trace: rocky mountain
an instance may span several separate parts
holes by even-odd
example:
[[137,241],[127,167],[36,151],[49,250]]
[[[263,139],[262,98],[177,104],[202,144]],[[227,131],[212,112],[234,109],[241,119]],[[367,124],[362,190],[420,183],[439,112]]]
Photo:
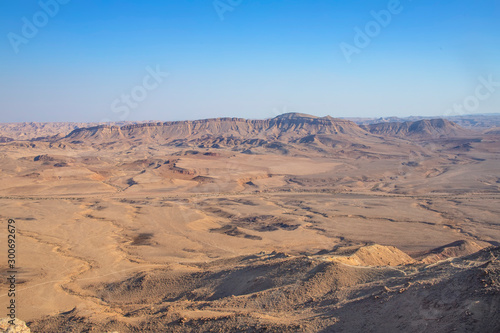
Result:
[[407,137],[434,138],[446,137],[463,136],[472,135],[469,131],[446,119],[427,119],[411,122],[396,122],[382,123],[360,126],[373,134],[386,136]]
[[332,147],[342,143],[349,143],[363,147],[387,137],[419,139],[429,139],[460,136],[471,136],[473,133],[445,119],[429,119],[401,122],[385,122],[373,124],[359,125],[352,121],[329,116],[321,117],[297,113],[286,113],[270,119],[259,120],[238,118],[217,118],[189,121],[178,121],[158,122],[94,124],[68,123],[38,123],[6,124],[0,125],[0,139],[3,143],[22,140],[26,141],[70,143],[75,144],[107,145],[116,143],[133,145],[154,143],[178,146],[198,146],[215,148],[225,146],[247,145],[253,147],[279,142],[283,144],[293,143]]
[[329,117],[318,117],[301,114],[292,113],[281,115],[272,119],[260,120],[253,120],[238,118],[218,118],[190,121],[161,122],[127,125],[121,127],[105,125],[76,129],[62,139],[73,143],[88,142],[100,143],[118,140],[146,143],[152,142],[180,144],[184,142],[211,142],[215,144],[236,144],[252,140],[257,143],[271,141],[280,141],[289,142],[313,135],[333,135],[347,138],[358,139],[363,138],[367,135],[366,131],[351,121]]
[[318,117],[304,114],[292,113],[287,113],[271,119],[259,120],[253,120],[238,118],[218,118],[190,121],[158,122],[117,126],[103,125],[76,129],[60,140],[71,143],[81,143],[106,144],[118,142],[122,143],[139,144],[155,143],[182,146],[188,146],[193,145],[216,148],[223,146],[234,146],[239,145],[260,146],[277,142],[288,144],[291,143],[308,144],[331,147],[341,143],[349,142],[360,147],[367,147],[372,141],[381,141],[381,136],[390,137],[431,139],[443,137],[470,136],[470,132],[447,120],[440,119],[424,120],[400,123],[384,123],[360,126],[349,120],[330,117]]

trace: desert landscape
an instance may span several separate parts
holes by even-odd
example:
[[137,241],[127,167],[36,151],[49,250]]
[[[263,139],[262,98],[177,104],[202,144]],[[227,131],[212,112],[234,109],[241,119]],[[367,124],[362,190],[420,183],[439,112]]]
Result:
[[[348,119],[288,113],[267,119],[218,118],[190,121],[95,124],[75,123],[0,123],[0,213],[2,245],[7,237],[9,218],[16,221],[16,316],[34,332],[490,332],[500,332],[500,167],[500,140],[498,115],[449,119],[384,120]],[[9,281],[4,278],[1,285],[0,304],[7,304]],[[7,258],[0,262],[3,277],[8,275]]]

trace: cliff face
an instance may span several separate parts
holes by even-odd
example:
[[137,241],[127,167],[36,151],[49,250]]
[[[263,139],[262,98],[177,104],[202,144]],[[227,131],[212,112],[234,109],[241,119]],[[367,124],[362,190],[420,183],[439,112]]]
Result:
[[[22,140],[48,142],[62,141],[96,143],[108,143],[116,141],[151,142],[169,143],[174,140],[198,140],[209,137],[231,137],[240,140],[256,139],[289,140],[301,139],[309,135],[333,135],[338,138],[346,139],[349,135],[353,138],[372,134],[378,136],[418,138],[435,138],[457,136],[468,136],[472,133],[451,121],[440,119],[430,119],[404,121],[397,118],[382,118],[364,122],[357,119],[358,125],[350,120],[334,118],[329,116],[321,117],[296,113],[289,113],[265,120],[253,120],[238,118],[218,118],[190,121],[156,122],[125,122],[101,124],[95,123],[22,123],[0,124],[0,143]],[[498,135],[499,131],[498,127],[484,130],[483,134],[493,134]]]
[[73,131],[62,139],[69,139],[77,141],[96,140],[124,139],[120,127],[116,126],[102,125],[92,127],[84,128],[80,128]]
[[297,114],[286,114],[271,119],[261,120],[251,120],[239,118],[219,118],[190,121],[163,122],[127,125],[121,127],[105,125],[74,130],[62,140],[73,142],[85,142],[89,141],[106,142],[117,140],[126,140],[146,142],[161,141],[168,143],[177,140],[196,140],[212,138],[236,138],[241,140],[260,139],[282,139],[286,141],[317,134],[326,134],[361,137],[367,132],[351,121],[326,117],[321,118],[312,116]]

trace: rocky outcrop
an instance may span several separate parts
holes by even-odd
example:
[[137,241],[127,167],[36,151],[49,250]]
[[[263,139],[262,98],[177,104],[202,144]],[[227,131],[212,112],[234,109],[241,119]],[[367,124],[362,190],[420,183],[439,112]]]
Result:
[[4,318],[0,319],[0,333],[29,333],[31,332],[29,328],[27,327],[25,322],[20,320],[16,318],[14,320],[14,325],[12,325],[9,321],[12,319],[8,318]]

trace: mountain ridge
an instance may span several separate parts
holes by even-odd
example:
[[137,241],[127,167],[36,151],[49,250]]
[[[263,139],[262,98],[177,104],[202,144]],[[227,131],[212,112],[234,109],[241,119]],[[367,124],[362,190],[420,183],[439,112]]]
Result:
[[317,117],[299,114],[285,114],[271,119],[255,120],[240,118],[215,118],[196,120],[157,122],[119,126],[102,125],[86,128],[76,129],[60,140],[72,142],[76,141],[95,140],[136,139],[140,138],[146,141],[155,140],[170,142],[174,140],[203,139],[222,137],[237,137],[241,139],[270,139],[277,140],[282,139],[288,141],[313,134],[323,134],[344,135],[361,138],[367,133],[352,121],[328,117]]
[[368,139],[379,140],[385,137],[391,137],[413,139],[434,139],[438,138],[471,135],[469,131],[445,119],[418,120],[414,122],[373,124],[369,125],[358,125],[351,120],[336,118],[330,116],[320,117],[296,113],[286,113],[273,118],[259,120],[230,117],[195,120],[156,122],[136,124],[129,124],[121,126],[105,125],[76,129],[64,137],[57,140],[73,143],[89,142],[96,143],[111,142],[117,140],[125,140],[144,143],[157,142],[164,144],[187,143],[219,146],[223,141],[227,145],[234,145],[251,140],[255,142],[270,141],[279,141],[285,143],[296,142],[306,144],[312,144],[319,143],[318,137],[328,137],[332,140],[360,144],[364,144]]
[[[55,123],[39,124],[28,123],[24,129],[21,123],[15,126],[11,124],[0,125],[0,130],[6,129],[3,133],[3,143],[8,143],[12,141],[26,141],[99,144],[112,143],[117,141],[133,143],[155,143],[167,144],[183,142],[214,144],[231,139],[231,145],[250,140],[265,141],[280,141],[284,143],[290,143],[295,142],[313,144],[323,140],[316,140],[320,137],[328,137],[328,141],[340,141],[364,144],[371,139],[395,138],[412,140],[446,138],[460,136],[472,136],[473,132],[445,119],[424,119],[415,121],[397,122],[385,122],[373,124],[360,124],[348,119],[328,116],[320,117],[299,113],[285,113],[269,119],[249,119],[234,117],[211,118],[197,120],[163,121],[98,124],[92,123],[87,127],[83,124]],[[36,135],[30,131],[32,127],[36,130]],[[61,132],[56,132],[59,127]],[[9,132],[9,128],[14,130]]]

